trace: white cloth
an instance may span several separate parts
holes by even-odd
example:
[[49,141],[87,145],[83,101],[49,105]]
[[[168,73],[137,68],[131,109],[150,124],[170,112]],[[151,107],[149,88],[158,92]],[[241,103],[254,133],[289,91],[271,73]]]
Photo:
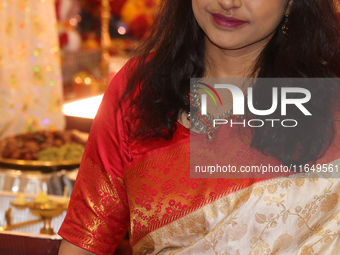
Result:
[[34,131],[42,129],[63,129],[65,122],[61,111],[62,93],[62,81],[57,30],[57,25],[54,1],[40,0],[35,1],[29,0],[0,0],[0,137],[16,134],[29,131]]

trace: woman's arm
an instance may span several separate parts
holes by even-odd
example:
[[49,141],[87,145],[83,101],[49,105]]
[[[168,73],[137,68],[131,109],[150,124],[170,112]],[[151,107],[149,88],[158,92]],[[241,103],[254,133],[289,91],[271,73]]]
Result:
[[77,246],[69,242],[64,239],[63,239],[60,246],[58,255],[95,255],[95,253],[90,252],[84,249],[80,248]]
[[[117,99],[123,94],[126,81],[125,82],[126,66],[116,75],[107,89],[92,125],[90,133],[70,200],[66,216],[58,234],[72,244],[87,250],[103,255],[113,254],[128,229],[130,220],[129,208],[127,194],[124,179],[124,168],[126,163],[130,161],[131,156],[129,151],[128,132],[123,120],[125,107],[117,103]],[[71,254],[66,250],[67,254]]]

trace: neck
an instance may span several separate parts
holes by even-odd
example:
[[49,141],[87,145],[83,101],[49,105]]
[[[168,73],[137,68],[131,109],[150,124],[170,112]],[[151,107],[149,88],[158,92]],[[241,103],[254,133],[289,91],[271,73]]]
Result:
[[206,37],[206,69],[204,77],[209,78],[249,78],[253,71],[253,69],[259,55],[267,43],[268,42],[260,42],[243,48],[230,50],[222,49],[215,45],[210,41]]

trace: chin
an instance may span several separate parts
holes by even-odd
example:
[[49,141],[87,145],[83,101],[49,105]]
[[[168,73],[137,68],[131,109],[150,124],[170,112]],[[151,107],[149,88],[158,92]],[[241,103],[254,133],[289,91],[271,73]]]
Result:
[[223,42],[218,42],[214,41],[216,42],[211,41],[213,45],[214,45],[219,48],[225,50],[235,50],[240,49],[245,47],[247,46],[238,43],[234,43],[228,42],[229,43]]

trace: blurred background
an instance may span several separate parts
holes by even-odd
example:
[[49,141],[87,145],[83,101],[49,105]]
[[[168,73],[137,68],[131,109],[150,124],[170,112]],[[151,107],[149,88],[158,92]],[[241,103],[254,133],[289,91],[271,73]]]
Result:
[[[108,84],[124,64],[130,59],[134,48],[148,36],[148,30],[153,23],[161,0],[0,0],[0,253],[8,255],[13,254],[57,254],[61,238],[56,234],[66,213],[68,199],[71,193],[76,178],[81,157],[92,122]],[[129,246],[127,234],[116,254],[132,254]],[[56,213],[47,217],[42,207],[37,208],[41,201],[53,209]]]

